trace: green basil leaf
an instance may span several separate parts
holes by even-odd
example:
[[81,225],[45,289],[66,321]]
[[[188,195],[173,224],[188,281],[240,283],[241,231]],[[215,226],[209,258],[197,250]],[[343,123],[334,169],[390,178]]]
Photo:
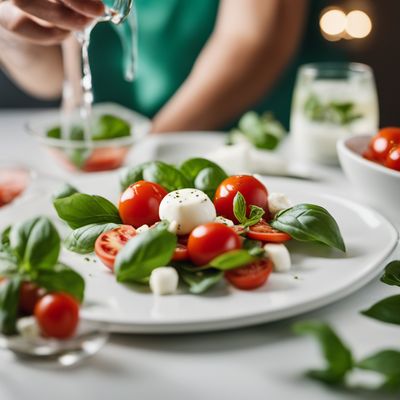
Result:
[[400,352],[395,350],[384,350],[366,358],[358,363],[357,367],[361,369],[377,372],[388,377],[396,376],[400,377]]
[[329,384],[333,384],[342,383],[346,375],[353,367],[353,358],[351,352],[329,325],[315,321],[306,321],[295,324],[293,328],[294,332],[301,335],[312,335],[318,340],[327,363],[326,369],[320,370],[313,370],[309,371],[309,376],[313,378]]
[[190,271],[182,268],[178,270],[180,278],[189,286],[189,291],[194,294],[200,294],[205,292],[213,286],[222,280],[223,276],[223,272],[215,269],[211,269],[196,271]]
[[233,204],[233,208],[234,214],[239,223],[243,225],[247,222],[247,218],[246,214],[247,210],[246,202],[244,196],[239,192],[237,192],[234,198]]
[[208,167],[201,170],[197,175],[194,181],[194,187],[204,192],[213,200],[216,191],[221,182],[226,179],[226,173],[219,168],[218,169],[213,167]]
[[191,183],[194,184],[196,178],[199,173],[206,168],[210,168],[214,170],[215,177],[218,176],[221,181],[227,178],[228,176],[224,170],[220,166],[213,162],[209,160],[202,158],[194,158],[186,160],[182,165],[181,163],[180,169],[182,172]]
[[6,247],[7,247],[10,245],[10,241],[9,237],[11,229],[11,226],[9,226],[3,230],[0,234],[0,249]]
[[190,183],[182,173],[182,172],[173,166],[159,161],[149,163],[144,169],[143,172],[143,179],[147,181],[154,182],[159,184],[169,191],[173,191],[179,189],[191,187]]
[[83,301],[85,285],[84,280],[81,275],[69,267],[61,263],[57,263],[54,268],[49,270],[40,269],[35,281],[39,286],[44,288],[50,292],[63,292],[71,295],[80,302]]
[[13,276],[1,282],[0,287],[0,330],[2,334],[7,335],[12,335],[16,333],[16,323],[18,311],[19,298],[19,294],[21,282],[21,278],[18,276]]
[[101,140],[108,140],[123,137],[127,137],[131,135],[131,128],[130,124],[126,121],[118,117],[107,114],[103,114],[99,119],[94,122],[92,140],[96,141]]
[[224,253],[217,257],[212,260],[209,264],[209,266],[223,271],[233,269],[247,265],[257,260],[255,256],[251,255],[249,251],[244,249],[237,249],[239,250],[234,250]]
[[246,228],[252,226],[258,223],[262,218],[265,213],[265,211],[260,207],[253,205],[251,205],[250,208],[250,213],[249,217],[244,225],[243,224],[244,228]]
[[64,242],[65,247],[69,250],[81,254],[85,254],[93,252],[95,243],[97,238],[103,233],[109,231],[118,227],[119,225],[112,223],[105,224],[92,224],[81,227],[76,229],[71,232]]
[[384,322],[393,324],[400,325],[400,295],[396,295],[384,299],[380,301],[367,310],[360,312],[364,315]]
[[127,189],[130,185],[135,183],[138,181],[143,180],[143,172],[147,165],[148,165],[152,162],[146,162],[133,167],[128,167],[121,170],[120,177],[119,177],[121,189],[123,191]]
[[18,259],[8,247],[6,248],[0,249],[0,277],[13,275],[14,274],[18,272]]
[[54,201],[54,200],[63,198],[68,197],[74,194],[79,192],[76,188],[68,183],[64,183],[63,185],[56,189],[52,196],[52,200]]
[[294,239],[301,241],[312,241],[322,243],[345,252],[345,245],[339,228],[335,220],[326,209],[316,205],[308,204],[300,204],[282,211],[276,215],[274,219],[270,224],[275,229],[288,233]]
[[386,266],[385,271],[383,275],[380,280],[384,283],[394,286],[400,286],[400,261],[396,260],[398,261],[393,261]]
[[119,282],[131,282],[144,283],[150,276],[152,271],[156,268],[167,265],[170,261],[175,250],[177,241],[176,235],[169,232],[167,228],[168,224],[161,223],[155,228],[147,231],[130,239],[126,245],[122,248],[116,257],[114,271]]
[[29,271],[33,269],[42,268],[50,268],[55,265],[58,259],[60,251],[60,238],[56,229],[50,220],[46,217],[37,217],[15,224],[12,228],[10,234],[10,247],[17,256],[23,268]]
[[84,194],[82,193],[76,193],[65,198],[57,199],[53,203],[59,217],[63,220],[73,229],[79,228],[91,224],[100,224],[109,223],[122,224],[118,210],[115,205],[106,199],[100,196]]
[[261,241],[245,238],[242,245],[243,249],[249,250],[258,249],[264,250],[262,248],[263,244]]

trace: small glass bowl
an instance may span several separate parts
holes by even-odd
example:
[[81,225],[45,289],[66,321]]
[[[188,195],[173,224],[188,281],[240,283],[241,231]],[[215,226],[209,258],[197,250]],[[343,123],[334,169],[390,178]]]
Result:
[[[61,125],[61,115],[53,111],[43,112],[39,114],[27,124],[27,131],[51,154],[56,158],[63,167],[69,171],[96,172],[116,169],[122,166],[132,146],[144,137],[149,132],[151,124],[149,120],[141,115],[117,104],[109,103],[97,104],[93,107],[93,114],[94,118],[99,117],[104,114],[110,114],[121,118],[128,122],[131,126],[132,131],[131,136],[107,140],[89,141],[81,141],[51,138],[46,136],[47,130]],[[76,112],[71,118],[70,125],[81,122]]]

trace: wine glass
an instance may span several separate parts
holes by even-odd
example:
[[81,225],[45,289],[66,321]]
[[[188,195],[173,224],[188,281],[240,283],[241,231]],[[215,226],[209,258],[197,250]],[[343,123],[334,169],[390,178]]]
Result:
[[129,14],[133,6],[133,0],[101,0],[105,6],[105,15],[100,20],[106,21],[110,21],[116,24],[121,23]]

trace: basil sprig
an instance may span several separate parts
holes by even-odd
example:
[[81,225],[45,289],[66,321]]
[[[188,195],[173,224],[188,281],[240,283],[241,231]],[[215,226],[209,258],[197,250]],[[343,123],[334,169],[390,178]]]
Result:
[[288,233],[294,239],[300,241],[309,241],[322,243],[345,252],[346,250],[344,242],[338,225],[330,213],[322,207],[311,204],[299,204],[295,206],[279,212],[270,223],[272,227],[280,231]]
[[236,218],[243,227],[246,228],[256,224],[260,221],[265,213],[263,209],[259,207],[254,205],[250,205],[250,210],[249,217],[247,217],[247,206],[246,201],[243,195],[239,192],[237,192],[234,198],[233,204],[233,208],[234,214]]

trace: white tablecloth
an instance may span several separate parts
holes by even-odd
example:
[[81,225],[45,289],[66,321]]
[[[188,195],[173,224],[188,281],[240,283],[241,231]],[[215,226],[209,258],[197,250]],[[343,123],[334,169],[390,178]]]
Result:
[[[399,292],[397,288],[391,288],[376,280],[357,293],[333,305],[294,319],[238,330],[201,334],[164,336],[133,336],[114,335],[108,345],[95,357],[72,369],[47,368],[18,360],[11,354],[5,351],[0,351],[0,400],[44,399],[61,400],[106,400],[187,399],[194,400],[217,399],[249,399],[253,400],[280,399],[312,400],[339,399],[366,399],[365,395],[360,395],[335,391],[309,380],[302,375],[307,368],[321,366],[322,360],[315,342],[292,335],[290,327],[296,319],[321,319],[332,323],[354,349],[358,358],[385,347],[400,348],[398,327],[382,324],[361,316],[358,311],[386,296]],[[0,114],[0,157],[24,161],[36,168],[62,176],[62,172],[28,135],[24,134],[24,124],[32,111],[7,112],[3,110]],[[331,187],[338,187],[338,193],[350,196],[351,189],[339,171],[327,171],[326,175]],[[399,249],[393,257],[400,258]]]

